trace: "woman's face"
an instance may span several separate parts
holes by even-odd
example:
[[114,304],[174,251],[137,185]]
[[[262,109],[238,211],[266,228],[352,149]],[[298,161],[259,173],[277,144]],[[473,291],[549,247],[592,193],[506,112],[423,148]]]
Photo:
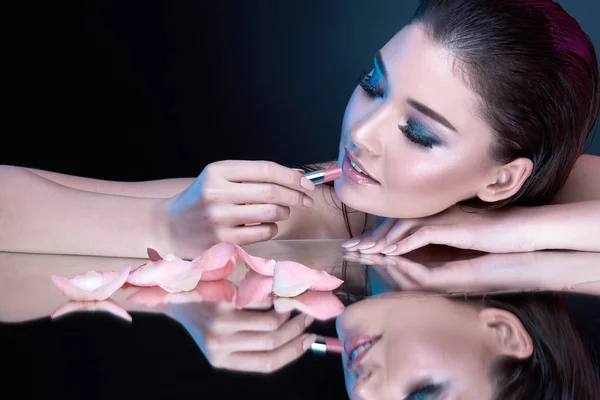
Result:
[[494,332],[486,326],[481,317],[481,310],[465,302],[453,301],[442,297],[406,296],[392,296],[372,298],[350,305],[337,320],[338,335],[345,344],[347,351],[352,351],[352,342],[356,337],[379,338],[352,363],[347,355],[343,355],[347,391],[351,399],[370,400],[390,400],[489,399],[493,396],[488,372],[492,361],[499,351]]
[[[407,218],[428,216],[442,211],[461,201],[476,196],[480,190],[494,180],[493,171],[497,165],[490,159],[489,151],[492,140],[492,131],[479,114],[481,100],[466,84],[454,57],[442,47],[430,41],[422,27],[417,24],[407,26],[390,40],[376,56],[373,71],[355,90],[346,108],[341,135],[339,161],[343,166],[345,175],[335,183],[336,191],[341,200],[350,207],[380,216]],[[351,161],[369,175],[360,174],[351,166]]]

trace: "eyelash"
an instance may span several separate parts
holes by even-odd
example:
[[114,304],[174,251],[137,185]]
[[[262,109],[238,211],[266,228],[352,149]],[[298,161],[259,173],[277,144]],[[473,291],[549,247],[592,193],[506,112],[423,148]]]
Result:
[[406,400],[423,400],[434,399],[438,397],[442,392],[443,386],[439,385],[431,384],[414,391],[414,392],[410,394]]
[[[411,121],[408,121],[406,125],[398,125],[400,131],[404,134],[407,139],[416,144],[426,148],[431,148],[438,143],[428,138],[423,138],[417,131]],[[381,88],[374,86],[371,82],[373,75],[369,72],[364,72],[359,79],[359,85],[364,92],[372,99],[384,97],[384,94]]]

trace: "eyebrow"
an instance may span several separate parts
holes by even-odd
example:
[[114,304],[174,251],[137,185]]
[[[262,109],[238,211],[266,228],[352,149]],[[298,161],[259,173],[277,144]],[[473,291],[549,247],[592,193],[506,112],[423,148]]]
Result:
[[[458,132],[456,128],[444,117],[440,114],[423,104],[413,99],[409,98],[407,101],[410,106],[417,111],[426,116],[434,120],[449,129],[455,132]],[[381,51],[377,51],[375,58],[375,66],[381,73],[386,81],[388,76],[385,64],[381,55]]]

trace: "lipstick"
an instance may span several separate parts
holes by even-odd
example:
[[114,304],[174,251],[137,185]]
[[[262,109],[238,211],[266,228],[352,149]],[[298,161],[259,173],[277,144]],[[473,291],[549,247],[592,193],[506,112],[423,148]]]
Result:
[[315,184],[320,184],[330,182],[339,179],[342,175],[342,166],[335,166],[328,168],[315,171],[311,171],[304,174],[304,178],[305,177]]
[[344,351],[344,346],[340,339],[329,337],[317,336],[315,342],[311,344],[310,348],[313,353],[318,355],[333,354],[342,354]]

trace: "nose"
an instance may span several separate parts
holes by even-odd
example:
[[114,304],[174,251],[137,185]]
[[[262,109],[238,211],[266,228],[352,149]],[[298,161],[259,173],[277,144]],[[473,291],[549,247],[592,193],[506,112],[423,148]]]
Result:
[[390,114],[388,108],[385,104],[382,104],[366,116],[358,121],[352,126],[350,128],[350,136],[355,146],[361,150],[369,153],[373,156],[379,156],[383,154],[384,147],[383,142],[385,127],[389,124],[385,121],[389,118]]
[[379,395],[380,386],[377,381],[377,373],[372,369],[363,370],[360,376],[356,382],[354,388],[354,394],[356,399],[363,400],[381,400],[381,397]]

